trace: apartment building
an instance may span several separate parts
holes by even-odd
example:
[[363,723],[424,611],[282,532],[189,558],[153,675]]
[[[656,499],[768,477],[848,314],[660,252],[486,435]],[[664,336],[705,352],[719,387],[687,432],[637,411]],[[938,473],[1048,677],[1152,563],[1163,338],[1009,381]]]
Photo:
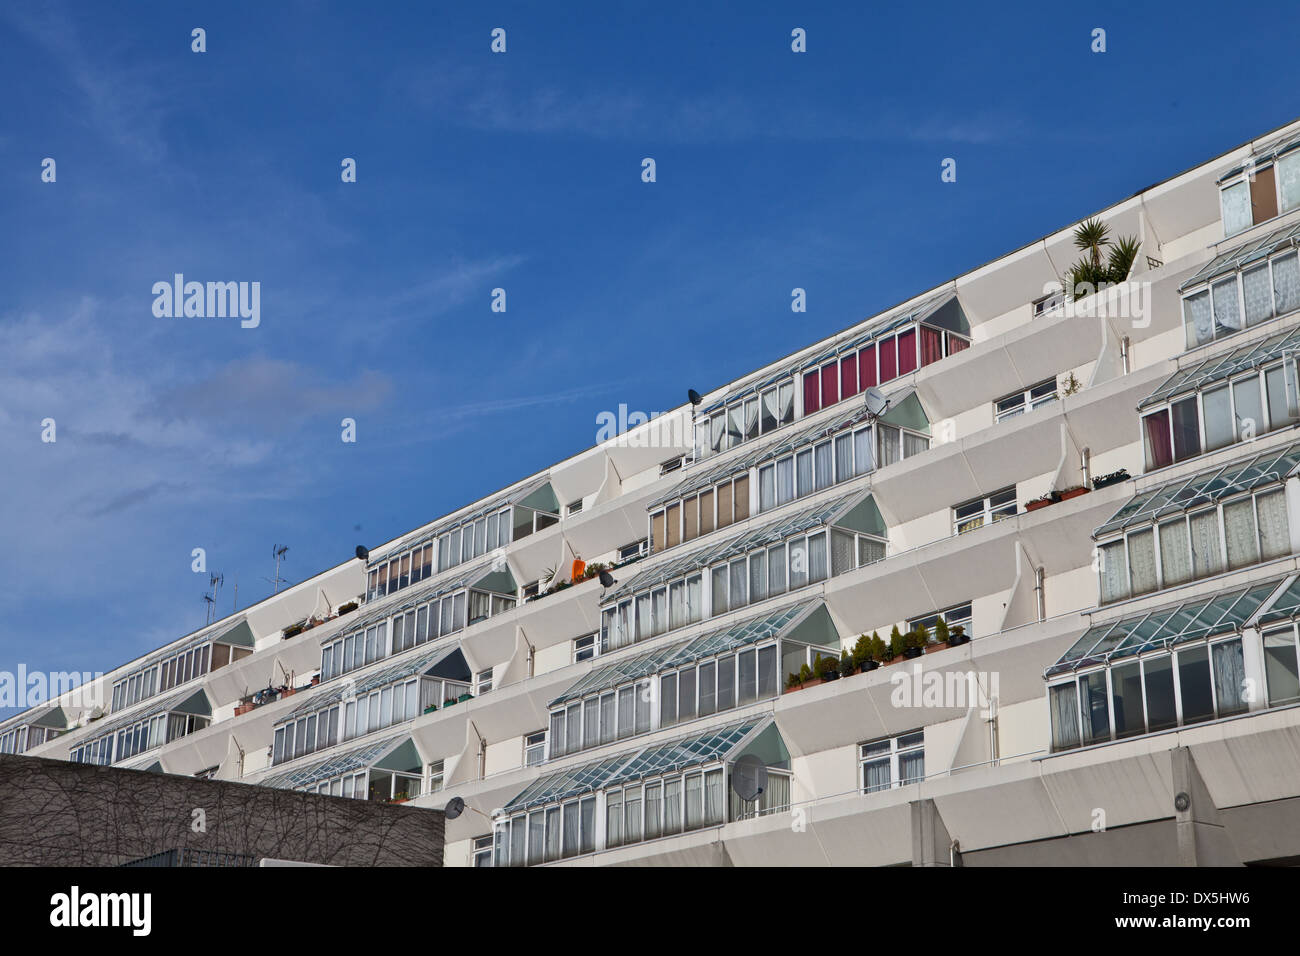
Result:
[[[1073,224],[686,403],[104,676],[95,705],[66,696],[0,725],[0,750],[436,808],[448,806],[445,865],[940,865],[1288,862],[1300,850],[1300,633],[1300,402],[1295,359],[1300,340],[1300,121],[1225,153],[1097,213],[1114,241],[1134,237],[1120,287],[1063,294],[1060,279],[1081,257]],[[818,669],[849,652],[842,675]]]

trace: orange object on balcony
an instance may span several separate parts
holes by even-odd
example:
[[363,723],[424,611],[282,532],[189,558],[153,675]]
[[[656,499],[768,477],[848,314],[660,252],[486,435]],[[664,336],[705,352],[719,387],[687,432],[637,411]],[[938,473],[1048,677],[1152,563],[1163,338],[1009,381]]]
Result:
[[574,559],[572,566],[572,570],[571,581],[575,583],[581,580],[585,572],[586,564],[582,559]]

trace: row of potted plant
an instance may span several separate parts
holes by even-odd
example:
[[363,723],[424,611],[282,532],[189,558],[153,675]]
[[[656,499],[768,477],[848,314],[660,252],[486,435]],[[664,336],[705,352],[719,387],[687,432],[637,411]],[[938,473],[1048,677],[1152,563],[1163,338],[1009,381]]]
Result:
[[1043,495],[1027,502],[1025,506],[1027,512],[1031,512],[1058,502],[1070,499],[1086,493],[1091,490],[1081,484],[1059,490],[1054,488]]
[[359,605],[354,601],[349,601],[339,606],[333,615],[321,617],[312,616],[304,621],[299,622],[283,629],[282,634],[282,639],[288,639],[322,624],[356,610]]
[[970,641],[963,625],[956,625],[950,629],[941,618],[934,629],[933,640],[926,629],[919,626],[904,634],[894,625],[887,643],[875,631],[869,636],[862,634],[851,651],[843,649],[839,658],[818,654],[811,668],[806,662],[797,673],[790,673],[787,678],[787,691],[871,671],[899,660],[919,658],[925,652],[959,646]]

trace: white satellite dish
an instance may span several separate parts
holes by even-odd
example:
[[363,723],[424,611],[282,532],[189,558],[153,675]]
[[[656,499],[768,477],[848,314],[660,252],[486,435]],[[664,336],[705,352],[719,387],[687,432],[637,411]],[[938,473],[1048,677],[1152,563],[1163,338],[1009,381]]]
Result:
[[873,417],[878,417],[884,413],[888,408],[890,404],[890,400],[883,395],[879,390],[873,387],[869,387],[865,392],[865,404],[867,412]]

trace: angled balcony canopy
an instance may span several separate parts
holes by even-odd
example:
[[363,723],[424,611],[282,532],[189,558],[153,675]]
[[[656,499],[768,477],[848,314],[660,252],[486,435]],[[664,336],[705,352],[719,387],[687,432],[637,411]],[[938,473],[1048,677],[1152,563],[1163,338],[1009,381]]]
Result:
[[1115,659],[1241,630],[1256,623],[1255,619],[1261,610],[1268,612],[1274,602],[1268,599],[1280,591],[1282,581],[1295,579],[1276,578],[1269,581],[1183,602],[1090,627],[1059,661],[1044,672],[1047,679],[1091,665],[1110,663]]
[[320,639],[322,643],[335,641],[341,633],[355,631],[383,621],[396,614],[456,591],[467,589],[483,590],[514,598],[517,592],[517,586],[508,566],[498,566],[493,562],[486,562],[470,568],[460,567],[453,569],[455,573],[432,579],[428,583],[404,589],[383,600],[366,605],[368,613],[359,616],[340,631],[334,631]]
[[1194,275],[1180,285],[1179,291],[1184,292],[1191,288],[1240,269],[1285,248],[1300,245],[1300,224],[1291,224],[1279,228],[1263,237],[1240,244],[1218,255]]
[[726,393],[723,397],[704,408],[695,412],[695,417],[707,416],[741,399],[758,393],[785,380],[792,380],[794,375],[803,365],[804,359],[796,359],[784,363],[775,370],[760,374],[749,381]]
[[891,314],[860,332],[848,335],[841,341],[800,364],[800,370],[810,369],[836,358],[843,353],[856,350],[906,325],[917,323],[924,323],[969,337],[970,331],[969,323],[961,307],[954,289],[949,288],[916,304]]
[[596,668],[547,705],[550,709],[575,699],[774,637],[782,637],[816,646],[838,643],[838,635],[823,602],[818,600],[804,601],[783,608],[747,618],[707,632],[696,638],[680,641],[653,651],[629,657],[604,667]]
[[1094,538],[1098,539],[1219,501],[1224,498],[1269,484],[1281,482],[1300,471],[1300,441],[1289,445],[1278,446],[1247,459],[1239,459],[1188,477],[1179,478],[1138,494],[1125,503],[1111,518],[1094,532]]
[[549,477],[541,476],[525,482],[473,509],[435,525],[432,529],[414,534],[382,552],[371,555],[367,563],[368,570],[386,562],[391,558],[415,547],[434,542],[443,534],[508,506],[515,505],[558,515],[559,503]]
[[408,734],[398,734],[339,752],[290,771],[270,776],[262,780],[259,785],[283,789],[304,788],[334,777],[365,770],[376,769],[408,773],[418,772],[422,763],[414,743]]
[[[1255,167],[1277,159],[1295,150],[1300,148],[1300,134],[1288,134],[1263,147],[1252,155],[1252,162]],[[1220,185],[1226,181],[1245,171],[1247,167],[1243,164],[1234,167],[1223,174],[1217,181],[1216,185]]]
[[789,755],[771,717],[755,717],[664,743],[647,746],[543,776],[507,803],[504,809],[508,813],[545,804],[556,803],[591,792],[633,782],[648,777],[715,762],[732,762],[748,752],[754,752],[771,767],[788,761]]
[[211,703],[204,689],[200,687],[181,691],[156,702],[152,706],[139,709],[108,722],[97,722],[86,741],[112,735],[117,731],[162,714],[177,713],[211,718],[212,712]]
[[397,662],[351,680],[336,676],[321,685],[322,689],[283,717],[276,721],[276,725],[289,722],[337,702],[350,694],[359,696],[377,688],[396,683],[415,675],[436,677],[468,683],[472,676],[458,640],[452,642],[423,654],[402,656]]
[[1282,359],[1285,353],[1300,349],[1300,328],[1295,328],[1243,346],[1226,354],[1221,354],[1181,369],[1169,377],[1149,396],[1138,405],[1140,411],[1186,393],[1193,393],[1213,383],[1226,380],[1242,372],[1252,370]]
[[763,524],[718,543],[695,549],[683,555],[648,568],[607,594],[601,601],[602,605],[617,601],[633,594],[707,567],[718,562],[818,527],[831,526],[884,538],[887,532],[883,518],[869,491],[860,490],[827,499],[798,511],[779,516]]

